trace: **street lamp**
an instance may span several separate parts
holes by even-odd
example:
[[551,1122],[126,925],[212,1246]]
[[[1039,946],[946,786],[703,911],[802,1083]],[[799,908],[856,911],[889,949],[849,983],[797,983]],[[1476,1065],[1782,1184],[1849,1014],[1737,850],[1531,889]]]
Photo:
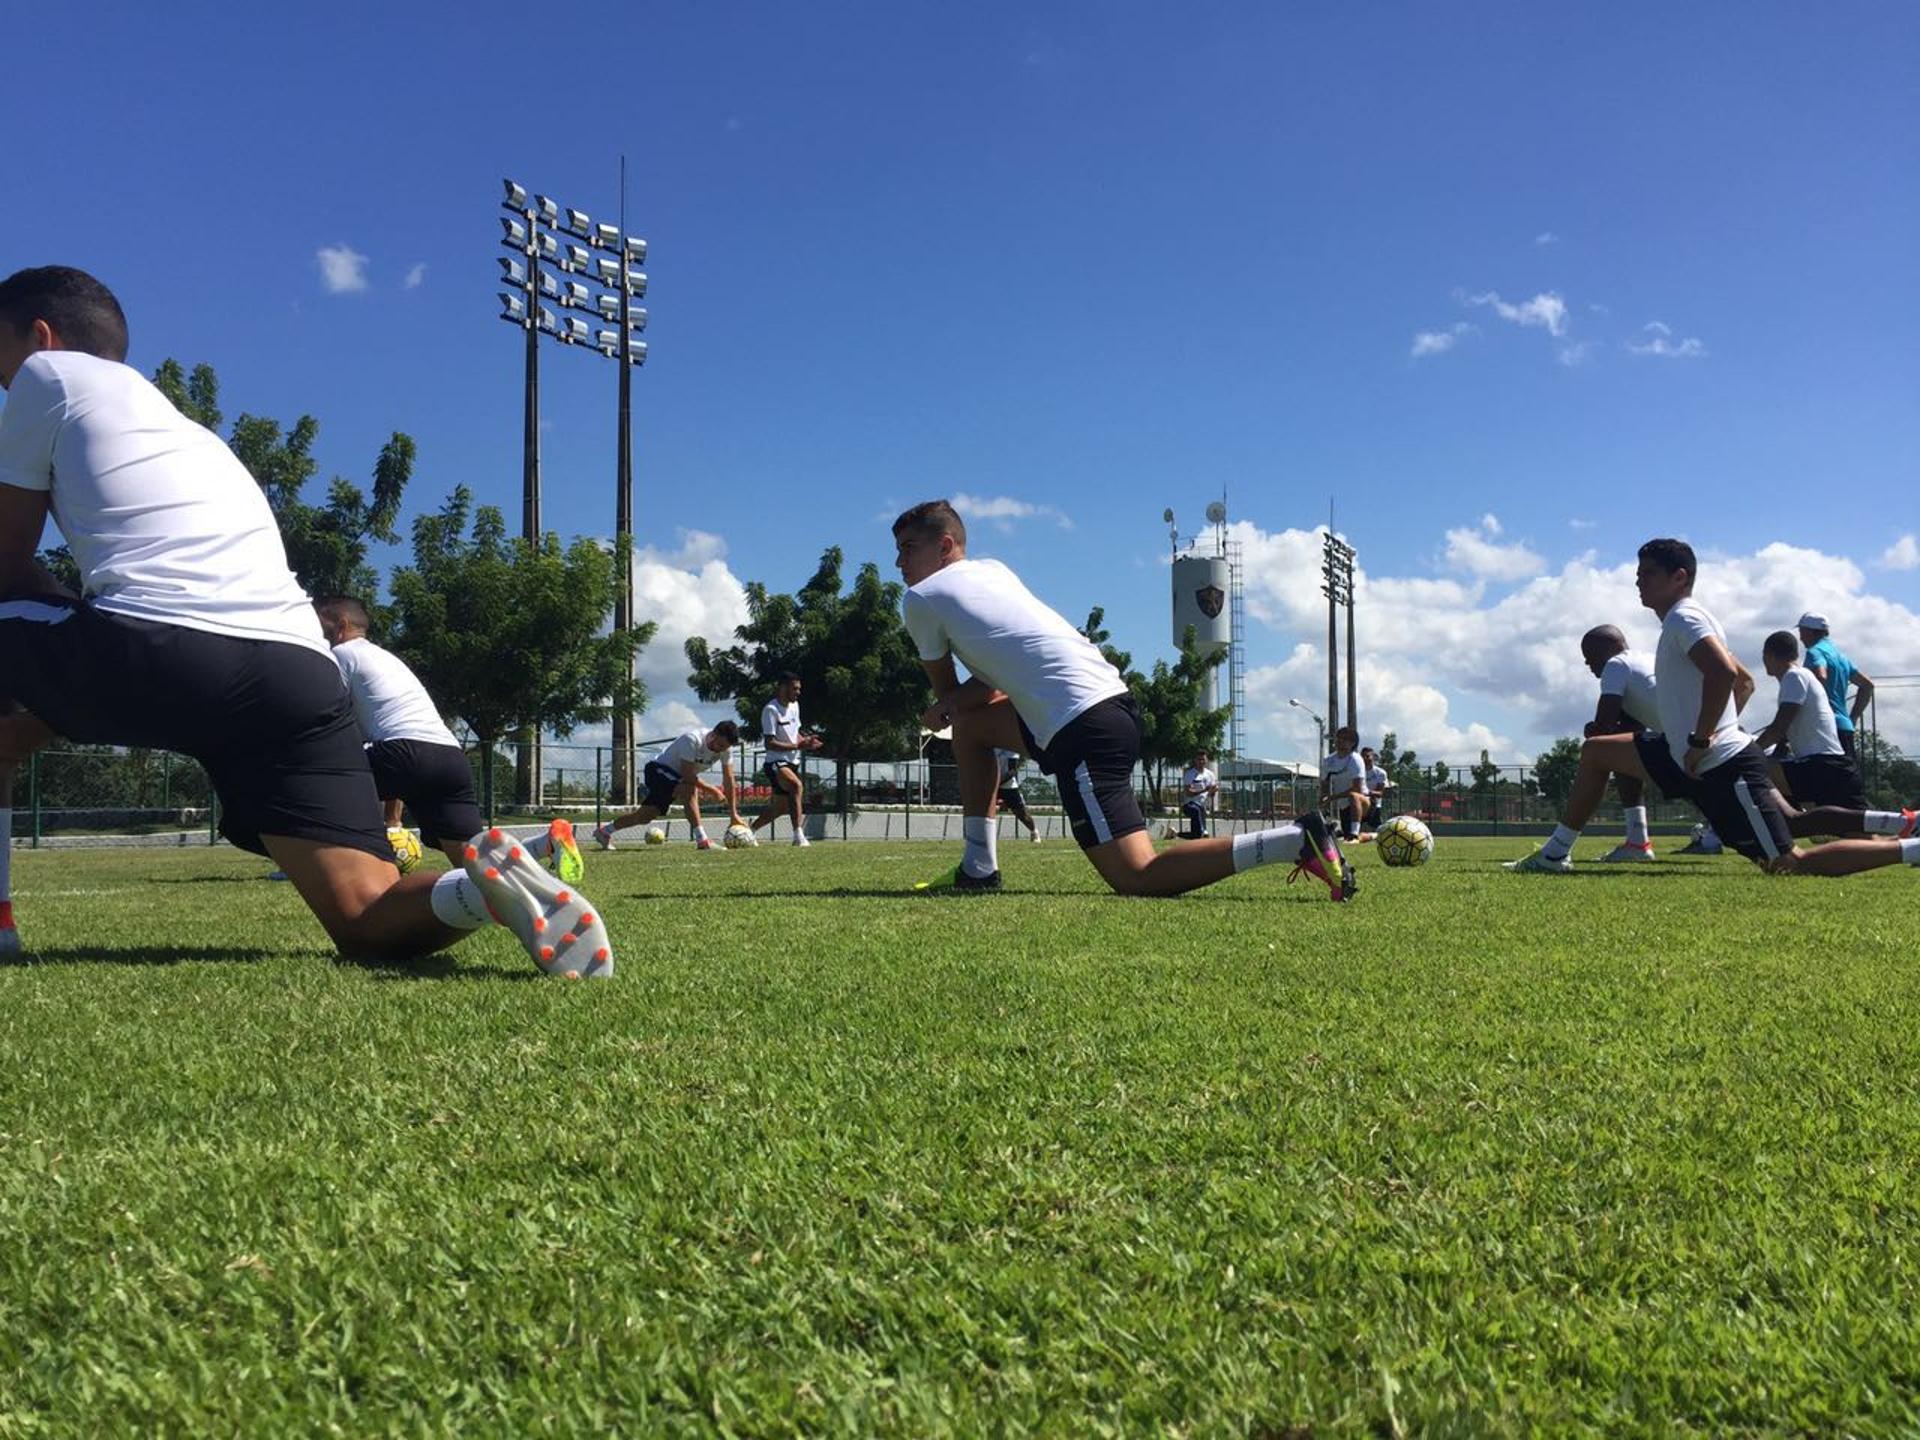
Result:
[[1316,758],[1317,760],[1327,755],[1326,738],[1326,722],[1322,716],[1297,698],[1290,698],[1288,703],[1291,707],[1303,709],[1314,721],[1317,728],[1319,748]]
[[[619,362],[615,534],[632,546],[631,374],[647,359],[647,343],[634,337],[646,328],[647,312],[631,303],[646,293],[646,240],[625,233],[625,158],[620,171],[621,223],[594,222],[588,214],[504,180],[502,244],[522,258],[503,257],[502,318],[525,332],[522,535],[537,546],[542,536],[539,437],[539,339],[543,333],[567,345],[577,345]],[[633,716],[623,704],[613,716],[613,792],[623,805],[633,799]],[[625,631],[634,618],[631,560],[620,578],[614,626]],[[526,798],[538,802],[541,788],[538,736],[521,741],[531,761],[532,788]],[[540,304],[542,297],[552,303],[564,316]],[[589,319],[616,327],[595,330]]]

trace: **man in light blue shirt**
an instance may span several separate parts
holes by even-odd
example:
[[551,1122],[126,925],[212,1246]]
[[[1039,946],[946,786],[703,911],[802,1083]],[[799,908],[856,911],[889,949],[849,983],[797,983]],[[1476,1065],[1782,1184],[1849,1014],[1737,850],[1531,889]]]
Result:
[[[1799,638],[1805,651],[1803,663],[1825,689],[1830,701],[1840,742],[1847,755],[1855,756],[1855,724],[1870,702],[1875,688],[1870,678],[1856,669],[1831,640],[1828,619],[1819,612],[1806,612],[1798,621]],[[1854,693],[1850,703],[1848,696],[1850,688]]]

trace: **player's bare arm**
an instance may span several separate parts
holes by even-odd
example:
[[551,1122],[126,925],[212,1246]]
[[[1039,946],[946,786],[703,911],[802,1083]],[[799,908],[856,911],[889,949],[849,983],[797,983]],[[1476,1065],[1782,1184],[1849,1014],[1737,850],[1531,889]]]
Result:
[[1849,709],[1849,718],[1858,726],[1862,716],[1871,702],[1875,692],[1875,686],[1871,678],[1855,669],[1852,678],[1855,689],[1854,697]]
[[1742,712],[1757,688],[1755,679],[1743,663],[1734,658],[1733,662],[1737,671],[1733,685],[1733,697],[1736,713]]
[[1621,734],[1633,729],[1633,725],[1624,716],[1624,696],[1619,695],[1603,694],[1598,699],[1593,720],[1586,725],[1584,733],[1587,737]]
[[1785,739],[1793,722],[1802,707],[1799,702],[1785,702],[1780,704],[1773,719],[1755,738],[1763,751],[1780,743]]
[[35,548],[44,528],[48,512],[49,492],[27,489],[12,485],[0,485],[0,595],[13,596],[28,593],[47,593],[36,582],[42,578],[51,579],[34,559]]
[[1691,732],[1685,758],[1685,770],[1695,775],[1699,762],[1710,747],[1718,722],[1733,694],[1742,667],[1717,637],[1710,635],[1697,642],[1688,652],[1688,658],[1701,672],[1703,678],[1701,704]]

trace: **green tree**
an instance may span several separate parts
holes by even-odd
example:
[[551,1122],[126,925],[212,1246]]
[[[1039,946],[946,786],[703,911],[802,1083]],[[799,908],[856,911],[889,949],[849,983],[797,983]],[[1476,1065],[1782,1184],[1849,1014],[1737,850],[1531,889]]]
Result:
[[413,526],[413,564],[393,571],[390,646],[411,666],[441,707],[465,722],[482,745],[483,792],[493,794],[492,759],[496,742],[525,726],[567,735],[577,724],[605,719],[616,706],[645,707],[645,688],[630,676],[632,657],[657,628],[650,622],[625,631],[604,629],[613,611],[621,567],[630,562],[626,544],[610,549],[582,537],[564,549],[552,533],[537,545],[509,537],[498,507],[472,508],[470,492],[461,485],[438,513],[418,518]]
[[1452,769],[1445,761],[1435,761],[1426,774],[1426,783],[1429,788],[1436,791],[1458,788],[1454,780]]
[[735,644],[718,650],[700,636],[686,641],[690,688],[705,702],[730,700],[750,730],[757,728],[760,710],[781,670],[792,670],[806,681],[804,707],[809,729],[821,737],[825,754],[835,762],[839,804],[845,806],[848,767],[855,760],[898,759],[917,750],[918,719],[927,701],[925,673],[899,614],[904,587],[882,579],[875,563],[862,564],[850,589],[843,591],[843,553],[837,546],[825,550],[815,573],[795,595],[773,593],[761,581],[747,584],[748,621],[735,629]]
[[1920,801],[1920,763],[1876,732],[1862,728],[1856,731],[1857,757],[1867,786],[1870,802],[1877,808],[1910,808]]
[[1171,667],[1163,660],[1155,661],[1147,677],[1129,676],[1141,718],[1143,759],[1152,766],[1156,792],[1164,786],[1167,765],[1181,765],[1201,749],[1217,754],[1231,708],[1204,709],[1204,694],[1208,676],[1225,661],[1224,650],[1206,656],[1197,648],[1195,627],[1188,626],[1183,637],[1178,657]]
[[1396,732],[1388,731],[1383,736],[1381,746],[1377,753],[1380,764],[1388,773],[1391,784],[1415,793],[1427,786],[1427,773],[1419,764],[1417,753],[1414,749],[1399,750]]
[[[416,460],[416,443],[403,432],[393,432],[375,460],[371,498],[358,485],[338,475],[329,482],[326,503],[316,506],[303,500],[304,488],[319,469],[311,453],[320,426],[312,415],[303,415],[287,430],[274,419],[243,413],[233,422],[228,446],[264,491],[282,534],[291,570],[308,594],[348,593],[375,601],[379,576],[366,561],[371,541],[394,543],[400,538],[393,525]],[[202,363],[185,375],[179,361],[169,358],[155,371],[154,383],[183,414],[217,434],[221,419],[218,376],[210,365]]]
[[1488,750],[1482,749],[1479,761],[1471,767],[1472,787],[1473,793],[1482,794],[1492,793],[1501,777],[1501,767],[1490,760]]
[[1570,793],[1579,765],[1582,741],[1573,737],[1561,737],[1535,759],[1534,777],[1540,793],[1556,807],[1562,806]]
[[1090,610],[1087,621],[1081,631],[1100,651],[1137,693],[1143,678],[1132,666],[1131,654],[1119,650],[1110,643],[1110,633],[1104,626],[1104,607],[1095,607]]

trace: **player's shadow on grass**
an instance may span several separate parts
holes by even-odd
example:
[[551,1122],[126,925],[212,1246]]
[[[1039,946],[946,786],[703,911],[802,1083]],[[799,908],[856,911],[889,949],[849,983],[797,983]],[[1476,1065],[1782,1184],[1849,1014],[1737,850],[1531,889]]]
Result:
[[154,945],[137,947],[79,946],[38,948],[13,959],[0,961],[0,965],[72,965],[85,964],[164,965],[187,963],[256,963],[274,958],[279,952],[263,948],[208,945]]
[[517,966],[477,964],[459,959],[456,952],[440,952],[410,960],[359,959],[335,955],[332,962],[344,968],[366,971],[376,981],[496,981],[521,982],[548,978],[527,965]]

